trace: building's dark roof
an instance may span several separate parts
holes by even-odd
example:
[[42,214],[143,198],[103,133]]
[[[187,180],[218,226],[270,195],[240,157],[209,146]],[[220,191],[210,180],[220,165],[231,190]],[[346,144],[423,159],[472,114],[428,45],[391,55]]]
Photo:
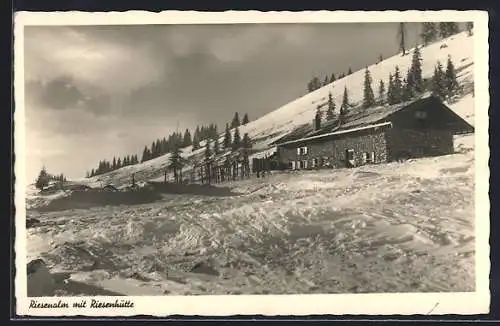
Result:
[[344,118],[342,124],[336,119],[332,121],[323,122],[324,124],[320,130],[314,130],[312,121],[297,128],[283,137],[277,140],[274,144],[281,144],[325,134],[330,134],[335,132],[353,130],[358,130],[361,128],[379,124],[390,120],[390,116],[412,105],[420,102],[424,103],[430,100],[437,100],[429,91],[410,101],[392,105],[384,105],[366,109],[359,107],[350,109]]
[[331,132],[323,133],[319,133],[298,139],[286,141],[287,142],[280,142],[279,145],[283,145],[288,144],[309,141],[322,139],[329,136],[337,136],[351,133],[370,129],[377,130],[381,128],[392,128],[392,122],[388,121],[390,122],[385,122],[363,126],[358,127],[349,129],[338,129]]

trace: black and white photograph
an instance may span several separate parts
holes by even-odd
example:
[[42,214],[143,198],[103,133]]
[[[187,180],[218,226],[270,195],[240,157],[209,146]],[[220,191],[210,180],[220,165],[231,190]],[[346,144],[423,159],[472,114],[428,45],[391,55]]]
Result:
[[257,13],[145,13],[25,13],[16,18],[15,84],[16,224],[16,292],[19,314],[34,315],[224,314],[251,313],[275,314],[342,313],[394,314],[487,312],[489,307],[488,91],[487,14],[478,11],[413,13],[361,12]]

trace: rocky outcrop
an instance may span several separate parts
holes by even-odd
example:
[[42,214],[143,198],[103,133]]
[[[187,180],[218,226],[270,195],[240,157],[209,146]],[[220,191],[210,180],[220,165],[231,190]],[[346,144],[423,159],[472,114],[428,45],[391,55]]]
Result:
[[27,218],[26,223],[26,227],[27,229],[30,228],[38,226],[40,224],[40,220],[39,220],[35,218]]
[[195,273],[205,274],[214,276],[218,276],[220,275],[219,271],[206,262],[198,262],[191,268],[190,272]]
[[42,259],[35,259],[37,260],[30,261],[27,265],[27,287],[28,297],[54,296],[56,287],[55,281],[53,277],[47,267],[45,263]]

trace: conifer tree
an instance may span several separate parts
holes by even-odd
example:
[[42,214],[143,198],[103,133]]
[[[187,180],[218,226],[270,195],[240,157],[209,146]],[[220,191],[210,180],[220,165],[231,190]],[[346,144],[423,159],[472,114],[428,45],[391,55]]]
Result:
[[245,133],[242,140],[242,148],[245,149],[250,149],[252,146],[250,138],[248,134],[249,133]]
[[161,152],[162,154],[166,154],[168,151],[167,145],[167,141],[166,140],[164,136],[161,142]]
[[181,183],[182,179],[182,169],[185,163],[185,159],[183,158],[181,154],[181,150],[178,143],[177,143],[175,147],[173,149],[170,157],[170,161],[168,167],[169,169],[173,170],[175,182],[177,183]]
[[122,167],[123,167],[121,158],[118,158],[117,163],[117,169],[121,168]]
[[231,139],[231,135],[229,127],[229,126],[226,122],[225,135],[224,133],[223,145],[225,150],[226,150],[230,147],[232,143]]
[[443,100],[446,98],[446,93],[445,78],[443,69],[442,64],[438,61],[437,65],[436,65],[432,79],[432,93],[436,96],[437,96]]
[[232,149],[235,150],[239,149],[241,145],[241,139],[238,126],[236,127],[234,132],[232,144]]
[[402,94],[402,101],[409,101],[412,97],[412,86],[409,84],[408,83],[406,79],[403,79],[402,86],[403,87]]
[[445,82],[446,92],[447,96],[453,96],[458,89],[459,87],[456,74],[454,65],[452,61],[451,56],[448,56],[447,65],[447,67],[445,73]]
[[240,121],[239,117],[238,112],[236,112],[231,123],[231,129],[235,128],[240,126]]
[[387,91],[387,102],[392,105],[393,104],[395,103],[394,88],[394,82],[393,75],[391,74],[389,74],[388,88]]
[[220,153],[219,137],[217,136],[215,136],[213,140],[214,144],[213,149],[215,155],[216,153],[216,155]]
[[352,70],[350,66],[348,69],[347,75],[351,75],[352,74]]
[[448,28],[450,35],[453,35],[459,33],[460,30],[459,27],[458,23],[454,22],[448,22]]
[[212,154],[212,152],[210,147],[210,143],[211,142],[207,141],[205,147],[204,155],[206,160],[209,160],[211,158]]
[[192,140],[191,135],[188,129],[186,129],[183,138],[183,147],[187,147],[191,145],[192,145]]
[[141,162],[144,162],[149,160],[150,159],[147,146],[146,145],[143,151]]
[[192,140],[192,147],[193,151],[198,149],[200,148],[200,144],[199,133],[195,133]]
[[202,140],[201,135],[201,131],[199,126],[197,126],[194,133],[193,138],[196,138],[198,142],[201,140]]
[[472,36],[473,34],[473,22],[467,22],[466,24],[466,28],[468,35],[468,36]]
[[242,125],[245,125],[249,123],[249,118],[247,113],[245,113],[245,114],[242,121]]
[[454,22],[440,22],[439,25],[439,32],[441,37],[444,38],[448,37],[455,34],[459,32],[458,24]]
[[384,103],[385,93],[385,85],[383,81],[384,80],[380,80],[378,94],[379,92],[378,98],[379,96],[379,103],[383,104]]
[[407,70],[406,78],[403,78],[403,84],[402,82],[403,88],[403,94],[406,87],[407,88],[411,93],[412,94],[416,93],[415,86],[416,83],[415,82],[414,77],[412,73],[411,67]]
[[309,93],[313,91],[314,90],[312,82],[312,80],[310,80],[307,85],[307,90]]
[[375,104],[375,100],[373,91],[372,86],[372,79],[369,71],[367,67],[365,70],[364,87],[363,106],[365,109],[370,107],[374,105]]
[[151,146],[151,158],[155,158],[157,157],[156,148],[156,142],[153,142]]
[[335,116],[335,104],[333,100],[333,97],[331,92],[329,92],[328,101],[328,109],[326,113],[326,119],[329,121],[333,120]]
[[313,77],[312,82],[313,90],[317,90],[317,89],[321,88],[321,83],[318,77],[314,76],[316,77]]
[[212,171],[211,166],[212,152],[210,148],[210,143],[207,139],[206,145],[205,143],[204,158],[205,166],[206,174],[205,174],[207,182],[210,184],[211,182]]
[[349,104],[348,93],[346,85],[344,89],[344,90],[342,103],[340,109],[340,114],[341,116],[345,116],[347,113],[348,108]]
[[318,106],[315,114],[314,123],[314,128],[315,130],[319,130],[321,128],[322,114],[320,107],[321,106]]
[[116,158],[117,157],[113,157],[112,166],[112,168],[113,170],[117,169]]
[[393,85],[392,94],[394,101],[394,103],[400,103],[402,100],[402,94],[403,88],[401,76],[398,65],[397,67],[396,65],[395,71],[393,77]]
[[383,57],[381,53],[379,56],[379,62],[378,60],[379,63],[383,61]]
[[242,140],[242,144],[243,152],[242,150],[243,157],[244,175],[248,177],[250,170],[249,162],[249,158],[250,150],[252,146],[250,138],[248,134],[249,133],[245,133]]
[[326,75],[322,86],[325,86],[329,84],[329,79],[328,75]]
[[408,83],[411,88],[412,92],[420,93],[424,90],[422,74],[422,60],[419,48],[417,46],[414,51],[411,66],[407,78]]
[[40,171],[35,183],[35,187],[40,190],[43,190],[47,185],[48,187],[49,180],[49,176],[47,172],[45,167],[42,167],[41,171]]
[[425,45],[427,45],[432,42],[435,41],[438,35],[438,31],[437,28],[436,23],[432,22],[426,22],[422,23],[422,31],[420,35],[420,37]]
[[332,73],[331,77],[330,78],[330,83],[332,83],[336,80],[335,73]]

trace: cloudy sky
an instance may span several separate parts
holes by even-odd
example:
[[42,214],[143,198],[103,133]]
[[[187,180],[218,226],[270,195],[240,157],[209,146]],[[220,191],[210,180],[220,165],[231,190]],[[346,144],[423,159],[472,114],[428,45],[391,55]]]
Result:
[[[71,177],[81,177],[101,159],[141,152],[145,145],[174,131],[178,123],[181,130],[194,127],[198,124],[214,122],[223,127],[236,111],[249,114],[250,119],[255,119],[304,94],[308,80],[315,74],[323,78],[326,73],[347,72],[349,65],[355,71],[377,60],[380,54],[386,57],[397,53],[397,24],[387,23],[365,24],[171,25],[26,27],[24,48],[27,158],[27,179],[33,181],[43,164],[51,173],[63,173]],[[409,41],[414,44],[417,32],[417,24],[407,26]]]

